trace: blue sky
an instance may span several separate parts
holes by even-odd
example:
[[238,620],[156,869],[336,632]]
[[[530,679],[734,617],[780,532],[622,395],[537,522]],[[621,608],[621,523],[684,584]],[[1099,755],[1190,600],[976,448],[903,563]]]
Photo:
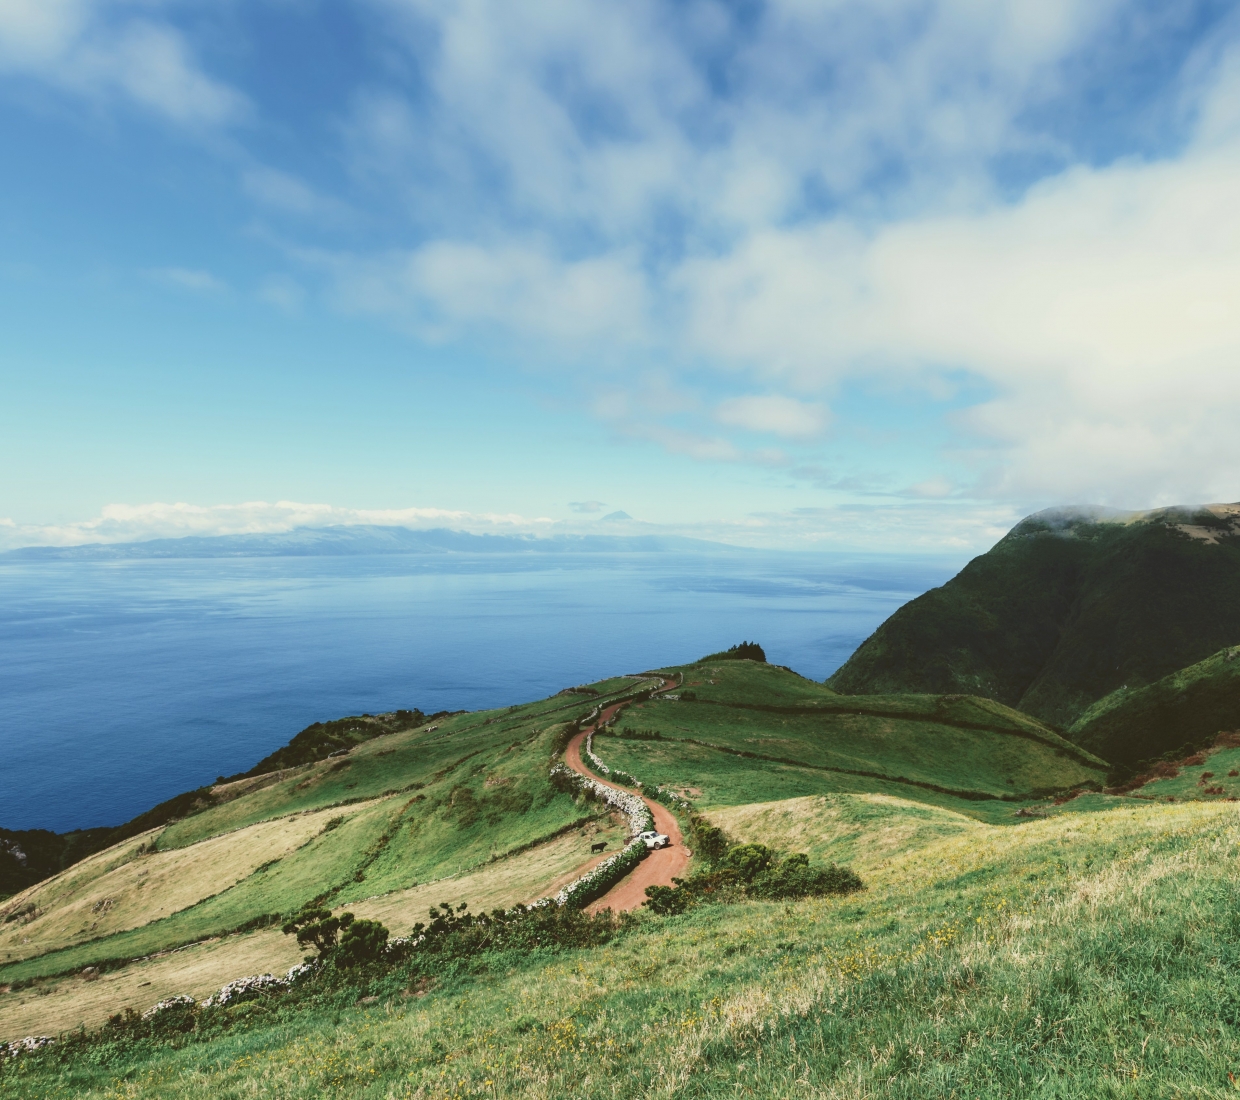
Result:
[[593,529],[615,510],[665,530],[761,546],[982,550],[1021,514],[1054,503],[1093,502],[1129,507],[1239,498],[1240,454],[1240,20],[1233,4],[1168,0],[644,2],[445,0],[0,0],[0,546],[284,528],[301,523],[388,522],[544,533]]

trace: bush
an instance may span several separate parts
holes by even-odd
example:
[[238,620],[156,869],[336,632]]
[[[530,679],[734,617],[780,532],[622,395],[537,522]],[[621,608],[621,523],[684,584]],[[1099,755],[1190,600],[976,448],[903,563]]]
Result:
[[742,881],[747,884],[752,883],[758,875],[767,870],[774,858],[774,852],[762,844],[742,844],[730,848],[723,859],[724,865],[735,871]]
[[807,855],[797,853],[758,874],[751,883],[748,891],[751,896],[768,899],[786,899],[851,893],[863,888],[862,880],[854,871],[831,864],[821,868],[811,866]]
[[722,829],[710,823],[708,819],[698,814],[690,814],[689,825],[693,851],[704,859],[713,867],[723,860],[733,842]]
[[387,928],[379,922],[366,919],[360,919],[353,921],[347,926],[333,955],[333,961],[339,966],[350,967],[364,964],[378,960],[385,952],[389,934]]
[[746,659],[766,663],[766,657],[763,649],[758,643],[745,641],[726,650],[703,657],[698,663],[713,661],[735,659]]
[[660,915],[675,915],[685,912],[693,899],[689,891],[679,888],[653,885],[647,887],[645,891],[647,899],[643,904],[653,912]]
[[622,739],[631,740],[654,741],[662,740],[662,734],[656,729],[637,729],[626,726],[620,730],[608,729],[605,734]]
[[302,946],[312,945],[318,950],[320,957],[328,955],[336,947],[338,934],[343,929],[347,929],[354,921],[353,913],[348,912],[342,913],[340,917],[334,917],[328,909],[311,907],[307,907],[285,922],[281,928],[285,935],[296,934],[298,944]]
[[682,913],[696,904],[707,901],[728,902],[747,897],[766,900],[788,899],[849,893],[865,888],[862,880],[852,870],[834,865],[812,866],[805,854],[792,855],[777,863],[774,851],[759,844],[733,846],[718,869],[695,874],[686,879],[674,879],[677,888],[654,886],[646,888],[647,901],[643,904],[656,914],[671,915]]
[[476,959],[486,952],[554,947],[566,948],[598,946],[631,924],[632,918],[627,914],[614,915],[609,909],[592,916],[568,905],[517,906],[509,910],[498,909],[477,915],[467,913],[467,902],[454,908],[446,902],[430,910],[430,925],[416,924],[407,939],[393,941],[392,948],[416,953],[419,958]]

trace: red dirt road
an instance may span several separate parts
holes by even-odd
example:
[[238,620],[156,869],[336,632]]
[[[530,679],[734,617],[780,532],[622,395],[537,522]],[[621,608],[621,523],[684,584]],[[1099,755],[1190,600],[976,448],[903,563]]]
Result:
[[[605,895],[587,907],[587,912],[594,913],[606,908],[616,911],[636,909],[646,901],[645,888],[651,885],[673,886],[672,879],[685,875],[691,853],[684,845],[683,838],[675,817],[665,806],[651,799],[642,797],[654,817],[656,830],[669,836],[670,847],[653,851],[624,879],[619,882]],[[574,736],[565,751],[565,764],[579,773],[613,788],[638,793],[597,776],[586,767],[581,758],[581,746],[589,730]],[[593,729],[597,728],[615,714],[616,706],[603,711]],[[662,690],[675,686],[669,681]]]

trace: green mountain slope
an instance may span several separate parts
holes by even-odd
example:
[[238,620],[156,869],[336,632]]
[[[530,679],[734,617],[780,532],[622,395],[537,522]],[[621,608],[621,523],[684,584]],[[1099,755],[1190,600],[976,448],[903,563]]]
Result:
[[1220,505],[1197,509],[1167,509],[1149,513],[1043,512],[1023,520],[989,552],[975,559],[952,581],[910,602],[888,619],[827,682],[832,688],[852,696],[900,692],[966,693],[984,695],[1066,729],[1094,702],[1125,685],[1131,689],[1149,684],[1240,639],[1240,505]]
[[1240,650],[1228,648],[1142,688],[1117,690],[1092,705],[1073,726],[1069,734],[1077,743],[1120,766],[1131,766],[1177,749],[1190,750],[1212,740],[1220,732],[1240,729]]
[[609,765],[648,781],[688,791],[701,806],[728,806],[816,794],[871,792],[943,806],[985,819],[1010,818],[1020,804],[1069,787],[1100,784],[1107,765],[1036,720],[986,698],[930,695],[843,696],[781,668],[746,660],[707,660],[673,670],[684,679],[680,692],[626,707],[607,734],[595,738],[596,753]]
[[[774,665],[734,658],[696,663],[642,678],[619,678],[522,706],[452,717],[357,743],[347,754],[220,784],[186,798],[182,817],[155,826],[0,904],[0,981],[41,980],[104,964],[113,967],[240,930],[265,928],[306,903],[381,912],[399,933],[425,913],[424,884],[492,868],[476,895],[506,904],[542,895],[552,879],[589,858],[584,822],[596,833],[609,827],[606,813],[556,790],[548,779],[549,764],[577,722],[598,706],[625,700],[614,729],[638,728],[657,741],[597,736],[595,748],[609,762],[650,783],[685,788],[701,807],[737,805],[810,795],[867,794],[950,810],[967,818],[1015,823],[1017,808],[1052,791],[1101,783],[1107,766],[1037,721],[985,698],[921,696],[844,698],[820,684]],[[549,850],[570,834],[577,839],[547,866],[542,883],[517,868],[527,853]],[[682,684],[666,698],[649,695],[669,675]],[[287,950],[273,930],[273,951]]]
[[[991,699],[954,694],[843,696],[787,670],[751,660],[709,658],[656,674],[605,681],[525,705],[447,718],[356,743],[348,753],[220,784],[183,803],[185,814],[96,854],[0,905],[0,1039],[60,1034],[51,1048],[0,1060],[0,1097],[279,1097],[744,1095],[1041,1096],[1160,1095],[1218,1092],[1240,1053],[1233,973],[1240,960],[1231,857],[1240,838],[1233,807],[1220,801],[1240,749],[1226,749],[1170,778],[1175,793],[1142,791],[1127,799],[1091,795],[1017,815],[1042,791],[1097,784],[1107,765],[1041,722]],[[302,953],[270,920],[309,901],[405,932],[435,904],[468,902],[471,913],[534,898],[581,873],[593,841],[617,848],[626,834],[600,807],[553,787],[547,770],[583,717],[621,703],[610,733],[594,735],[596,757],[693,800],[703,817],[737,840],[849,863],[863,876],[863,893],[773,902],[725,896],[669,918],[644,910],[616,923],[605,943],[559,939],[438,956],[419,949],[353,971],[330,965],[290,988],[254,992],[223,1007],[190,1006],[144,1021],[143,1010],[178,993],[201,999],[235,977],[286,970]]]
[[[1056,1098],[1226,1096],[1235,1092],[1227,1075],[1240,1061],[1235,975],[1240,959],[1232,858],[1240,838],[1233,806],[1135,803],[1107,814],[1068,816],[1015,828],[948,829],[926,846],[899,849],[867,873],[867,891],[853,897],[706,905],[670,919],[646,913],[606,946],[485,953],[451,967],[416,959],[387,973],[368,972],[317,991],[261,996],[137,1040],[119,1026],[88,1047],[69,1045],[0,1063],[0,1095],[22,1100],[48,1097],[210,1100],[243,1096],[384,1098],[394,1096],[613,1099],[617,1097],[876,1097]],[[833,817],[826,822],[826,844],[840,829]]]

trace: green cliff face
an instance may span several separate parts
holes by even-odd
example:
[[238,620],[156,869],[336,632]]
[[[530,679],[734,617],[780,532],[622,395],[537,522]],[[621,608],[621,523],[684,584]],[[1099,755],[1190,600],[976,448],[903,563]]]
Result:
[[1144,514],[1043,512],[1023,520],[989,552],[971,562],[955,579],[909,603],[881,626],[828,682],[832,688],[852,695],[897,692],[961,692],[988,696],[1061,727],[1069,727],[1096,701],[1118,689],[1144,686],[1240,640],[1240,505],[1194,509],[1169,509]]

